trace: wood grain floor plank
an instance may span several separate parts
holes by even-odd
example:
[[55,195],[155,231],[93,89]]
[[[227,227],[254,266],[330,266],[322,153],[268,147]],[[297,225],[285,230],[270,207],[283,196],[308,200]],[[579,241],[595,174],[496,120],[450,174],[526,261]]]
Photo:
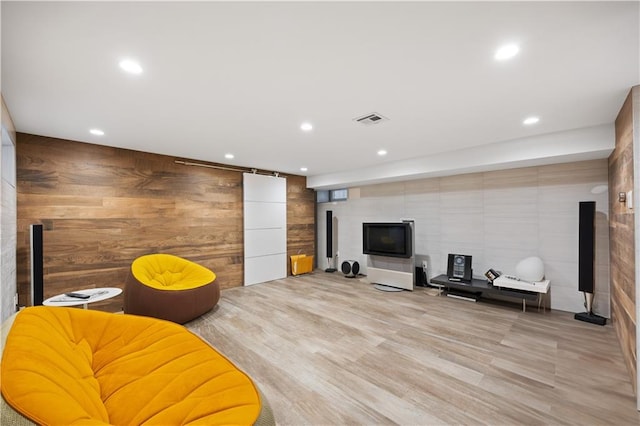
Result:
[[602,327],[576,322],[569,313],[531,310],[522,314],[519,304],[501,305],[468,302],[432,295],[420,287],[413,292],[388,293],[377,291],[363,279],[351,279],[318,271],[314,273],[247,287],[224,290],[218,306],[214,311],[186,325],[203,337],[254,378],[273,406],[277,422],[282,425],[394,424],[415,425],[576,425],[595,424],[638,425],[640,418],[614,329],[610,326]]

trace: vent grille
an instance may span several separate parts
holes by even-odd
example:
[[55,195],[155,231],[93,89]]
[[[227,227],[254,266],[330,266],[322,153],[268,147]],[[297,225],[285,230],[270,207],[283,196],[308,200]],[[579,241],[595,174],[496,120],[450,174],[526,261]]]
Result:
[[365,125],[371,125],[380,123],[388,120],[389,119],[385,117],[380,114],[373,112],[360,117],[355,118],[354,121],[358,122]]

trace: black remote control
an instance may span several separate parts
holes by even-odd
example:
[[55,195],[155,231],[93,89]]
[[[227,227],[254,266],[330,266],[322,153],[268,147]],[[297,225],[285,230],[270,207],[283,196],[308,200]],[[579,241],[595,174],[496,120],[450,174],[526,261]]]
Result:
[[92,296],[88,294],[77,293],[73,293],[73,292],[71,293],[66,293],[65,296],[82,299],[88,299]]

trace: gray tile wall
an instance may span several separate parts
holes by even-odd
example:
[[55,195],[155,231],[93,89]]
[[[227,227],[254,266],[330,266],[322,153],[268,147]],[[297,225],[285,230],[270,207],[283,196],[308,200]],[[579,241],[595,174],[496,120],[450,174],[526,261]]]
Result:
[[447,253],[456,253],[473,255],[474,276],[481,277],[489,267],[508,273],[515,273],[516,264],[528,256],[538,256],[544,261],[547,278],[551,280],[550,304],[553,309],[575,312],[583,311],[583,295],[577,290],[578,262],[578,201],[596,201],[596,289],[594,309],[598,314],[610,317],[609,292],[608,192],[592,193],[597,185],[608,185],[607,159],[572,163],[452,176],[351,188],[348,202],[318,204],[318,265],[325,269],[325,210],[333,210],[336,241],[333,248],[339,253],[338,262],[349,259],[358,260],[366,272],[366,257],[362,253],[362,221],[398,221],[408,218],[415,219],[415,245],[418,258],[428,260],[431,277],[446,272]]
[[15,312],[14,296],[17,292],[16,281],[16,253],[17,211],[15,169],[15,143],[11,139],[8,131],[2,127],[2,148],[0,152],[0,177],[0,296],[0,323]]

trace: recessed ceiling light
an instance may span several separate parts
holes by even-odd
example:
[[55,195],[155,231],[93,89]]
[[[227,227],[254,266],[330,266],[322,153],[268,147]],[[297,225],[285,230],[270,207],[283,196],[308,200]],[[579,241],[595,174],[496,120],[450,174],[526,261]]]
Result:
[[515,44],[508,44],[500,47],[496,52],[494,56],[495,60],[501,61],[513,58],[519,51],[519,46]]
[[524,125],[530,125],[538,123],[540,119],[538,118],[540,117],[532,116],[531,117],[527,117],[523,122]]
[[90,129],[89,132],[94,135],[99,136],[103,136],[105,134],[102,130],[94,128],[95,129]]
[[234,157],[234,155],[230,153],[226,153],[228,154],[225,154],[225,158],[228,159],[233,159]]
[[125,60],[120,61],[119,65],[121,69],[129,73],[134,74],[140,74],[144,71],[143,70],[141,66],[138,62],[129,59],[125,59]]
[[302,167],[301,166],[300,171],[304,172],[308,171],[308,168],[306,167]]
[[308,122],[303,122],[300,127],[302,131],[308,132],[312,130],[313,128],[312,124]]
[[387,153],[387,151],[382,149],[380,150],[376,153],[380,156],[385,156]]

